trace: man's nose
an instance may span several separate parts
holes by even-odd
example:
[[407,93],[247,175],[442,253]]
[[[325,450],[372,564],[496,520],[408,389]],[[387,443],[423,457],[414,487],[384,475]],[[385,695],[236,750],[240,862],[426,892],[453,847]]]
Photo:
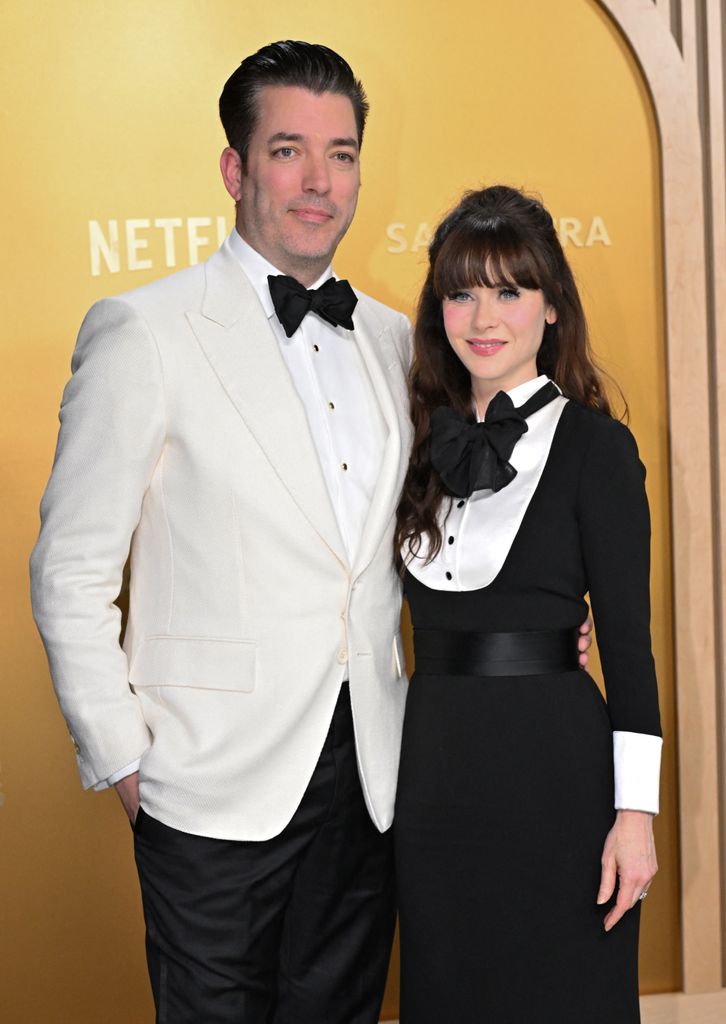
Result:
[[314,192],[318,194],[326,194],[330,189],[330,176],[328,162],[324,156],[311,155],[307,157],[304,167],[302,186],[304,191]]

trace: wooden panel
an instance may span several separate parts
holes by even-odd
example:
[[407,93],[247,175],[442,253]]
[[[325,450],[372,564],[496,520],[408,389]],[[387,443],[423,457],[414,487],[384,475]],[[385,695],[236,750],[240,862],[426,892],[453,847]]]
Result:
[[[640,62],[653,97],[661,135],[667,300],[673,512],[676,651],[679,720],[683,951],[683,985],[687,992],[709,991],[721,988],[722,938],[720,914],[721,886],[719,819],[719,703],[717,696],[712,472],[714,459],[709,420],[709,361],[701,147],[695,82],[658,10],[647,0],[600,0],[620,26]],[[684,2],[684,51],[695,60],[695,30],[693,6]]]
[[[709,248],[710,266],[712,354],[712,391],[713,427],[718,458],[716,466],[717,486],[714,522],[716,527],[717,563],[716,611],[719,622],[717,653],[717,664],[721,697],[721,752],[726,751],[726,722],[724,714],[726,687],[726,597],[724,593],[726,577],[726,527],[723,522],[726,511],[726,287],[726,183],[724,85],[725,80],[723,7],[721,0],[706,0],[705,29],[708,62],[705,70],[708,101],[706,128],[708,143],[709,225],[710,229]],[[722,856],[726,846],[726,789],[722,777],[721,798],[721,822]],[[723,901],[723,934],[726,935],[726,901]],[[726,943],[724,949],[724,977],[726,977]]]

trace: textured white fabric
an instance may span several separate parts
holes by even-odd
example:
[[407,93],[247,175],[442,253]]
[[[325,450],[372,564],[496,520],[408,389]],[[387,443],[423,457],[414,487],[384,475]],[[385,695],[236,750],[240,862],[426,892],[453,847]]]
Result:
[[[425,565],[429,546],[424,543],[416,557],[407,557],[407,568],[420,582],[433,589],[458,592],[484,588],[494,580],[503,566],[543,472],[557,425],[567,400],[560,395],[527,419],[528,430],[516,444],[510,461],[518,475],[509,485],[495,493],[491,489],[476,491],[467,501],[442,502],[441,519],[444,542],[435,560]],[[543,375],[507,391],[516,407],[521,406],[549,380]]]
[[[411,437],[405,402],[405,377],[410,357],[410,328],[405,317],[360,294],[354,337],[388,431],[369,510],[352,560],[344,543],[305,413],[259,299],[227,243],[209,261],[93,307],[81,329],[61,410],[61,428],[54,467],[41,507],[42,530],[31,559],[33,609],[47,652],[56,691],[75,743],[83,786],[101,784],[140,758],[141,801],[151,815],[182,831],[223,838],[262,840],[280,832],[299,803],[322,747],[347,660],[361,779],[371,818],[383,830],[392,819],[406,682],[396,666],[401,584],[391,562],[394,511],[404,476]],[[119,645],[120,613],[115,604],[131,549],[129,616],[123,648]]]
[[[354,556],[370,506],[377,479],[387,432],[364,362],[351,332],[331,325],[314,315],[308,315],[291,338],[287,337],[274,311],[267,278],[280,272],[241,238],[234,228],[227,242],[252,285],[265,312],[294,386],[304,406],[310,430],[349,560]],[[95,786],[99,790],[111,785],[138,769],[138,760]],[[330,266],[312,287],[318,287],[334,274]],[[339,668],[340,682],[348,676],[347,662]]]
[[102,791],[114,785],[119,782],[124,778],[138,771],[140,767],[140,759],[135,759],[134,761],[115,772],[105,780],[97,783],[92,787],[96,791]]

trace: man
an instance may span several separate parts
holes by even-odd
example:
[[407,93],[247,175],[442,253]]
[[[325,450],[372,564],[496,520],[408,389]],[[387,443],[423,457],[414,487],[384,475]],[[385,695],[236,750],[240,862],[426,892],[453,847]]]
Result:
[[[392,561],[392,524],[409,442],[404,376],[409,358],[409,327],[405,318],[361,294],[340,319],[355,329],[330,324],[325,304],[286,335],[272,304],[267,275],[289,275],[308,288],[329,279],[331,259],[354,214],[360,182],[359,157],[367,106],[362,88],[343,59],[323,46],[288,42],[268,46],[242,63],[226,85],[219,106],[230,144],[220,160],[225,185],[237,203],[236,232],[207,263],[92,308],[82,327],[63,401],[57,457],[42,507],[43,528],[32,559],[34,609],[86,788],[114,784],[133,823],[148,933],[149,966],[160,1021],[370,1022],[378,1019],[394,915],[389,842],[405,686],[398,634],[399,587]],[[130,610],[123,651],[119,646],[119,614],[113,603],[131,549]],[[288,306],[310,298],[292,292],[282,298]]]
[[[55,686],[75,744],[84,787],[115,786],[133,825],[146,923],[149,968],[159,1022],[368,1024],[378,1017],[393,929],[394,903],[389,840],[406,683],[398,634],[400,589],[392,558],[393,519],[410,441],[405,381],[409,357],[409,324],[403,316],[331,279],[332,255],[353,218],[360,184],[359,157],[368,103],[347,62],[322,45],[281,41],[247,58],[224,86],[219,108],[229,143],[220,160],[224,184],[236,202],[236,230],[207,263],[93,307],[82,326],[61,410],[61,428],[53,472],[42,505],[42,529],[31,563],[35,615],[47,649]],[[130,609],[122,650],[115,601],[130,551]]]

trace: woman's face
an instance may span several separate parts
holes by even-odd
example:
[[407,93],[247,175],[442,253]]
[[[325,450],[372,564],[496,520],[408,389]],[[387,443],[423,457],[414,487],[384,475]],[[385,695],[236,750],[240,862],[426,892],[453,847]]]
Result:
[[501,285],[494,287],[477,286],[459,291],[444,299],[442,304],[444,325],[448,339],[455,353],[470,373],[474,397],[487,399],[500,390],[508,390],[537,376],[536,357],[542,341],[545,323],[554,323],[557,317],[554,308],[546,303],[542,290],[525,289],[514,285]]

